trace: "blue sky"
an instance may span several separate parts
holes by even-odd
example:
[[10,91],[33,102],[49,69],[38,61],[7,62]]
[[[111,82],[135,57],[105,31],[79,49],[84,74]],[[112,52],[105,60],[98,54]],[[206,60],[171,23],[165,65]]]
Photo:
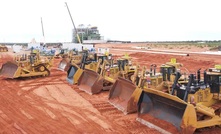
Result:
[[45,42],[67,42],[71,41],[71,34],[73,26],[72,24],[64,2],[67,2],[76,26],[80,24],[90,24],[94,26],[98,26],[100,33],[105,39],[139,41],[171,41],[194,40],[221,40],[221,25],[220,9],[221,1],[217,0],[136,0],[138,1],[130,0],[74,0],[27,0],[5,0],[0,2],[0,14],[1,18],[0,27],[0,42],[30,42],[33,37],[38,41],[42,41],[44,40],[42,35],[40,18],[43,18],[45,37]]

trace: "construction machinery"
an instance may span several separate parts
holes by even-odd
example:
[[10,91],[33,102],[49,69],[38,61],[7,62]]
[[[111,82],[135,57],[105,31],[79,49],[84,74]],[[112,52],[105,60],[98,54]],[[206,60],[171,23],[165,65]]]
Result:
[[59,64],[58,67],[58,69],[62,71],[66,71],[70,68],[71,64],[80,64],[82,57],[82,56],[84,52],[79,53],[79,52],[72,50],[74,51],[70,50],[72,51],[68,51],[67,53],[63,53],[62,55],[62,59]]
[[75,62],[73,62],[71,63],[69,68],[67,72],[67,81],[71,84],[77,84],[78,82],[78,80],[83,72],[84,69],[95,70],[97,69],[97,67],[100,63],[98,62],[100,58],[101,59],[103,60],[100,62],[103,62],[106,57],[107,59],[107,56],[105,55],[98,55],[95,53],[92,55],[87,52],[89,51],[85,51],[85,53],[83,53],[80,63],[78,64]]
[[147,83],[146,76],[146,69],[145,65],[142,69],[142,71],[139,71],[140,67],[138,66],[137,65],[134,74],[132,78],[132,81],[129,80],[121,77],[118,77],[113,85],[110,90],[108,100],[110,104],[111,104],[120,110],[125,114],[132,113],[137,111],[137,102],[142,90]]
[[109,98],[109,102],[120,110],[124,112],[126,114],[130,113],[135,112],[137,111],[137,107],[136,104],[143,88],[150,87],[154,87],[158,89],[156,90],[164,90],[168,91],[168,88],[171,88],[171,84],[174,80],[174,75],[177,70],[183,65],[181,64],[176,62],[176,59],[171,59],[171,62],[167,62],[166,64],[162,64],[160,68],[160,73],[156,73],[156,69],[157,65],[153,63],[150,67],[150,71],[148,72],[144,66],[142,70],[139,74],[139,65],[137,68],[133,76],[133,80],[131,81],[127,79],[119,78],[116,81],[112,87],[110,91]]
[[[64,49],[60,49],[60,52],[57,54],[55,56],[56,59],[63,58],[70,58],[71,57],[73,53],[72,50]],[[74,51],[74,50],[73,49],[73,51]]]
[[8,48],[4,45],[0,45],[0,52],[7,52],[8,50]]
[[76,28],[71,14],[67,3],[66,1],[65,4],[67,8],[69,15],[73,25],[74,29],[78,42],[79,43],[81,44],[82,40],[81,42],[78,32]]
[[[133,74],[135,70],[133,66],[128,64],[130,61],[129,60],[124,58],[121,58],[117,60],[117,64],[115,64],[114,65],[113,60],[109,60],[109,63],[106,59],[103,63],[101,68],[99,72],[85,70],[82,75],[79,79],[78,84],[79,89],[84,91],[90,94],[95,94],[101,92],[102,90],[106,91],[110,90],[110,89],[117,78],[117,77],[121,77],[125,78],[130,79]],[[111,62],[113,63],[110,63]]]
[[[158,67],[154,64],[151,65],[148,80],[149,78],[150,82],[149,87],[154,88],[156,88],[158,90],[165,90],[169,91],[172,86],[172,85],[174,81],[176,72],[181,72],[180,67],[184,66],[180,63],[178,63],[177,64],[176,59],[172,58],[170,62],[166,62],[166,63],[161,65],[160,68],[160,73],[156,73],[156,67]],[[185,76],[182,76],[182,81],[184,80]]]
[[[151,88],[144,89],[142,92],[138,102],[138,121],[139,121],[145,124],[150,124],[152,120],[148,120],[152,117],[165,123],[165,121],[175,127],[178,132],[183,133],[193,133],[196,129],[214,126],[221,125],[221,68],[215,67],[204,71],[204,79],[201,81],[200,70],[197,71],[197,75],[193,74],[190,74],[187,83],[180,83],[178,82],[181,75],[178,71],[173,84],[170,93],[161,91]],[[153,125],[158,125],[157,123]],[[155,128],[159,128],[159,126]]]
[[52,65],[53,57],[40,57],[40,54],[38,53],[33,53],[33,52],[29,55],[25,54],[16,56],[13,61],[9,61],[2,65],[2,67],[0,75],[2,75],[7,78],[16,78],[22,77],[41,76],[49,76],[50,74],[50,68]]

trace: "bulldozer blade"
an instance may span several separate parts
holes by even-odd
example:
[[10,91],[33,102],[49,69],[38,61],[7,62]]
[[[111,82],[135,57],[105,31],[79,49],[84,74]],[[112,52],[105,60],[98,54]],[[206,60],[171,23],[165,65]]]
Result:
[[91,94],[95,94],[101,92],[103,88],[103,80],[104,80],[102,76],[101,76],[97,73],[91,70],[85,69],[80,77],[78,81],[78,85],[79,89],[85,91],[87,93],[93,95]]
[[19,73],[19,68],[18,70],[19,67],[14,63],[10,62],[6,62],[6,63],[2,65],[2,67],[0,75],[2,75],[7,78],[15,78],[20,77],[15,74]]
[[[149,122],[150,120],[150,116],[160,120],[163,122],[165,121],[170,124],[172,124],[175,128],[175,130],[181,133],[193,133],[195,130],[197,126],[195,125],[197,124],[196,113],[193,105],[187,103],[176,96],[166,93],[152,89],[144,89],[146,90],[141,93],[138,103],[138,120],[142,121],[141,123],[145,124]],[[157,125],[159,124],[154,124]]]
[[58,69],[64,71],[68,71],[68,70],[70,67],[70,61],[67,59],[62,59],[59,64],[58,67]]
[[137,104],[135,100],[135,99],[138,95],[138,99],[140,95],[139,94],[141,93],[139,93],[141,89],[137,88],[132,82],[126,79],[119,77],[118,78],[110,90],[109,95],[109,103],[111,104],[120,110],[125,114],[135,112],[137,111]]
[[67,72],[67,76],[66,80],[69,82],[67,83],[74,84],[77,82],[75,80],[74,82],[74,77],[76,73],[79,69],[79,67],[71,65],[70,66]]

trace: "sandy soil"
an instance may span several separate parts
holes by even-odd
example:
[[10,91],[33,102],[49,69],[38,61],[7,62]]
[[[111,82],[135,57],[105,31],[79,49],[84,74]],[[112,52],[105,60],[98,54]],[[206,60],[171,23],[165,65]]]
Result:
[[[114,107],[107,101],[108,91],[102,92],[100,94],[90,95],[78,89],[77,85],[71,85],[66,82],[66,73],[56,69],[61,59],[55,59],[53,68],[51,70],[51,75],[48,77],[41,77],[17,79],[6,79],[0,76],[0,133],[19,133],[23,134],[30,133],[139,133],[158,134],[159,132],[136,121],[137,113],[125,115]],[[153,63],[158,65],[158,67],[162,64],[169,61],[172,58],[177,58],[177,61],[183,64],[185,68],[189,72],[195,72],[197,69],[202,68],[202,70],[212,67],[216,64],[220,64],[221,62],[220,56],[190,55],[192,56],[180,56],[164,55],[144,53],[130,53],[134,63],[136,62],[140,64],[148,67]],[[5,53],[1,53],[0,65],[8,60],[12,59],[12,53],[9,52]],[[219,133],[221,129],[217,128],[209,128],[197,131],[203,133]],[[120,55],[124,52],[115,51],[111,51],[111,53]],[[125,49],[131,45],[117,45]],[[110,47],[116,47],[117,44],[109,44]],[[99,47],[107,47],[101,45]]]

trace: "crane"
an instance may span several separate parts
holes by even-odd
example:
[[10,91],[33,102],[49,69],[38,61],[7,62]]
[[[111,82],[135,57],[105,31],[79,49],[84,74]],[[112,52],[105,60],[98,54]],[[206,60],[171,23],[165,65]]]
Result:
[[42,18],[41,16],[41,21],[42,33],[44,40],[44,46],[45,44],[45,39],[44,30]]
[[68,2],[65,2],[67,9],[71,19],[75,32],[76,35],[79,43],[81,44],[81,41],[76,28],[73,20],[69,9],[67,3]]

